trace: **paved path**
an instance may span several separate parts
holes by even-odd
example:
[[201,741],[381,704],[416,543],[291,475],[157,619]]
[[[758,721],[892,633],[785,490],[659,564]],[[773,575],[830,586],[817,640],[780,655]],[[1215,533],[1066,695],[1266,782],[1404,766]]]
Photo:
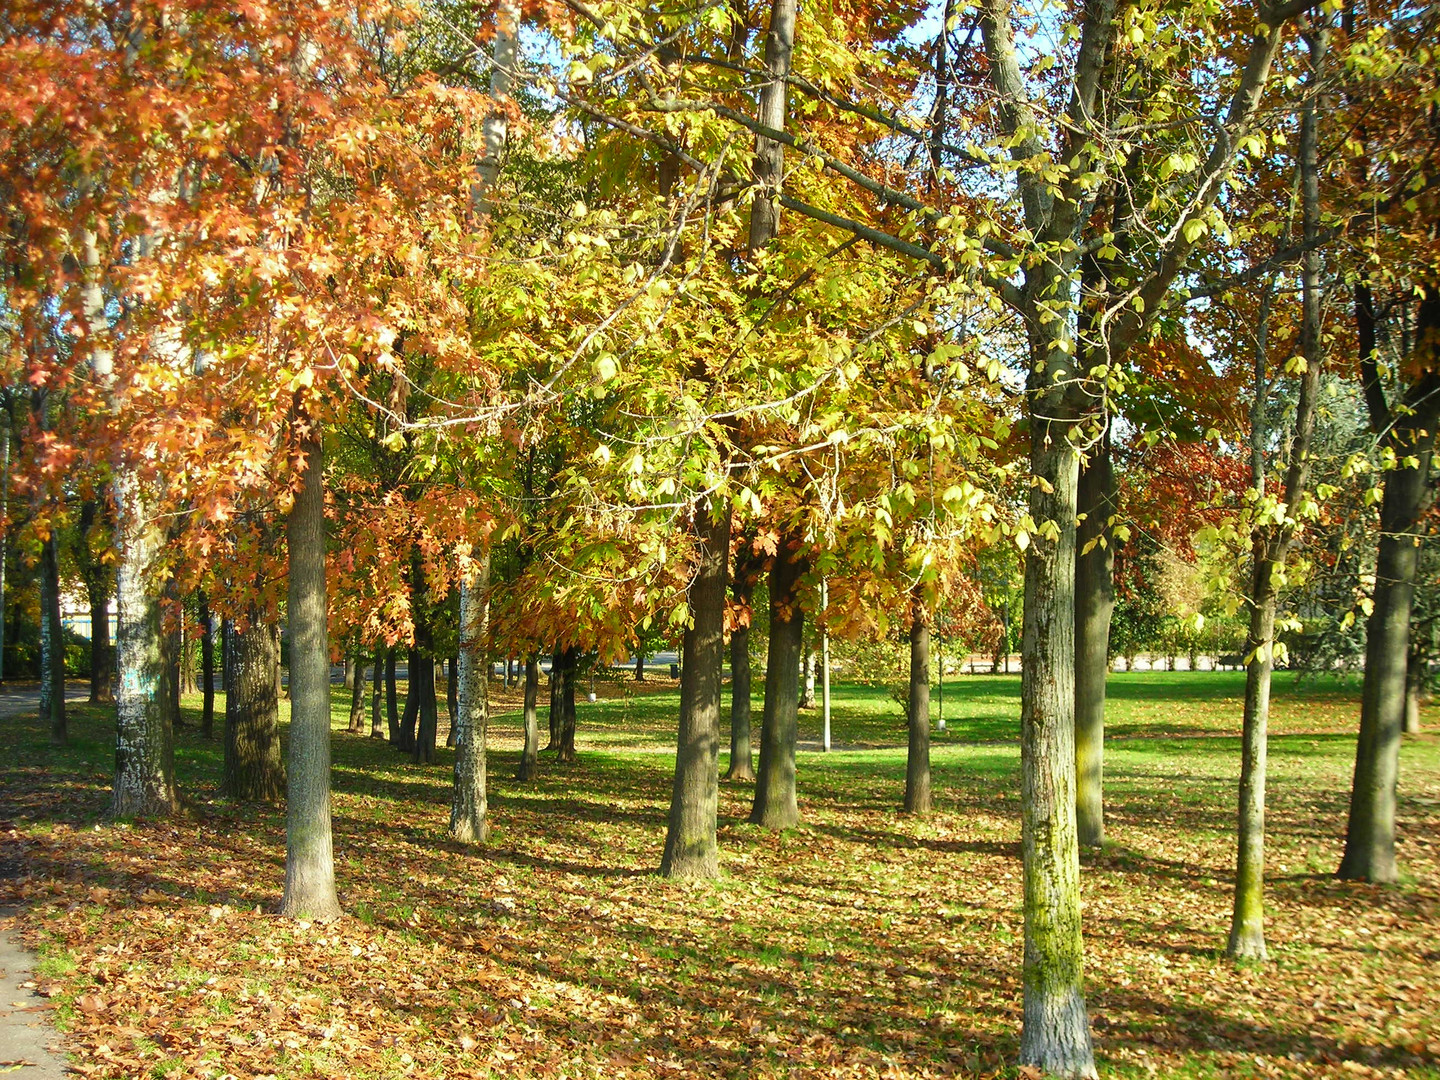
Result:
[[[61,1038],[50,1023],[50,1003],[38,994],[31,975],[36,958],[20,942],[14,909],[0,908],[0,1080],[57,1080],[70,1075],[61,1046]],[[8,683],[0,689],[0,717],[36,711],[39,701],[39,683]],[[66,700],[83,700],[88,697],[88,685],[79,681],[66,684]],[[0,854],[0,875],[17,874],[22,868]]]
[[61,1038],[50,1023],[49,1001],[37,994],[31,972],[36,957],[22,946],[14,926],[14,911],[0,909],[0,1076],[22,1080],[59,1080],[69,1074],[61,1048]]

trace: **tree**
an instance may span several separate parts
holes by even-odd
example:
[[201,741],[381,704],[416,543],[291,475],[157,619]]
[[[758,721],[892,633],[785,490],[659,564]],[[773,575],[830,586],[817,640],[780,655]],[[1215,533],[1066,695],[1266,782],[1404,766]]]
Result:
[[278,701],[274,672],[279,661],[279,627],[272,621],[262,619],[258,607],[251,607],[242,626],[228,618],[223,621],[222,639],[225,652],[225,699],[222,792],[232,798],[244,801],[278,802],[285,794],[286,778],[279,728]]

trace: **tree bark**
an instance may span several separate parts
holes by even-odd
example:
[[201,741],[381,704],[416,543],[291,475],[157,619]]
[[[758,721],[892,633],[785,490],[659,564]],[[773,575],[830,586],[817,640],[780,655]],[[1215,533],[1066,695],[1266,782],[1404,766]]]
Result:
[[364,707],[365,703],[364,654],[358,647],[348,661],[350,679],[351,701],[348,728],[349,733],[364,734]]
[[644,669],[645,657],[643,652],[637,648],[635,660],[634,677],[636,682],[644,682]]
[[41,572],[41,671],[40,710],[42,719],[48,723],[51,745],[64,746],[68,740],[68,725],[65,704],[65,642],[61,619],[58,536],[53,526],[42,545]]
[[533,654],[525,658],[523,719],[524,727],[524,744],[517,772],[517,779],[525,781],[534,779],[537,773],[539,746],[538,703],[539,665],[538,658]]
[[392,646],[386,650],[385,663],[385,687],[387,732],[388,742],[398,747],[401,739],[396,672],[396,648]]
[[488,630],[489,552],[477,559],[475,567],[461,583],[459,641],[458,708],[452,709],[452,729],[455,735],[456,752],[449,833],[451,839],[464,843],[484,843],[489,835],[487,788],[488,663],[485,652],[485,640]]
[[287,849],[285,887],[279,911],[283,916],[326,920],[341,915],[334,879],[330,801],[330,664],[327,621],[323,448],[319,437],[313,436],[299,446],[306,459],[301,488],[286,521],[289,565],[287,607],[291,640],[291,711],[287,795]]
[[374,659],[372,682],[371,725],[370,738],[385,738],[385,727],[383,717],[383,699],[385,683],[385,661],[388,650],[377,647]]
[[793,542],[780,545],[770,576],[770,643],[767,661],[761,739],[755,795],[749,821],[769,829],[793,828],[800,821],[796,788],[796,742],[800,660],[803,647],[804,615],[799,605],[798,586],[808,562]]
[[229,797],[242,801],[277,802],[285,796],[285,768],[283,763],[274,672],[279,652],[279,634],[277,625],[260,621],[260,614],[253,606],[248,613],[248,625],[244,631],[237,631],[234,622],[225,620],[223,647],[226,653],[224,739],[221,791]]
[[918,585],[912,592],[911,606],[909,687],[907,705],[908,746],[904,812],[919,816],[928,816],[932,808],[931,792],[929,695],[930,630],[928,622],[929,617]]
[[417,743],[417,727],[422,695],[423,680],[421,676],[422,661],[416,649],[412,647],[407,651],[407,690],[405,703],[398,730],[398,748],[405,753],[413,753]]
[[428,655],[418,655],[417,670],[411,674],[411,690],[416,693],[418,705],[416,713],[417,726],[411,751],[412,761],[418,764],[429,764],[435,761],[438,730],[438,706],[436,691],[435,659]]
[[1077,528],[1075,586],[1076,619],[1075,728],[1077,788],[1076,809],[1079,844],[1088,847],[1102,847],[1104,840],[1103,773],[1106,679],[1109,669],[1109,633],[1114,604],[1114,552],[1109,520],[1114,513],[1115,488],[1108,427],[1080,474],[1077,499],[1080,522]]
[[697,544],[696,568],[687,593],[692,620],[682,639],[680,702],[676,759],[666,843],[660,868],[662,877],[712,879],[720,874],[716,834],[718,813],[718,746],[724,660],[724,621],[728,580],[727,566],[730,538],[730,509],[726,499],[705,499],[695,507],[692,528]]
[[[449,723],[446,745],[454,749],[458,744],[458,723],[460,714],[458,657],[452,655],[446,663],[446,678],[447,712]],[[487,684],[487,709],[488,707],[488,691],[489,663],[483,665],[482,674]]]
[[[728,780],[754,781],[755,777],[751,744],[751,718],[752,678],[749,642],[751,625],[747,622],[733,628],[730,645],[732,678],[730,724],[731,734],[729,767],[724,777]],[[734,587],[735,600],[749,610],[753,587],[747,580],[743,585],[738,579]]]
[[548,685],[549,692],[548,733],[549,741],[544,749],[546,752],[558,749],[561,729],[563,725],[563,698],[562,689],[564,678],[563,668],[564,664],[564,651],[556,649],[552,654],[552,663]]
[[137,478],[127,470],[116,470],[114,485],[117,510],[117,542],[120,550],[117,571],[117,605],[118,609],[117,658],[118,671],[116,765],[111,812],[118,817],[166,817],[180,809],[175,785],[173,727],[163,697],[163,667],[161,651],[161,612],[147,580],[164,540],[143,501]]
[[557,761],[564,763],[573,763],[576,759],[575,739],[577,718],[575,701],[580,652],[577,646],[571,646],[564,651],[564,670],[560,688],[561,722],[557,752]]
[[1278,566],[1262,537],[1256,537],[1251,589],[1251,612],[1245,655],[1249,657],[1245,692],[1235,892],[1227,954],[1234,958],[1265,960],[1266,950],[1263,926],[1264,900],[1264,836],[1268,714],[1273,665],[1273,650],[1277,597],[1273,582]]
[[1403,729],[1405,734],[1414,735],[1421,733],[1421,709],[1428,699],[1426,680],[1426,670],[1428,666],[1428,653],[1416,648],[1413,637],[1414,631],[1412,624],[1411,633],[1411,646],[1407,657],[1406,678],[1406,696],[1404,725]]
[[203,737],[210,739],[214,737],[214,681],[215,667],[213,618],[208,605],[208,596],[202,591],[198,595],[199,621],[202,636],[201,641],[201,673],[202,713],[201,732]]

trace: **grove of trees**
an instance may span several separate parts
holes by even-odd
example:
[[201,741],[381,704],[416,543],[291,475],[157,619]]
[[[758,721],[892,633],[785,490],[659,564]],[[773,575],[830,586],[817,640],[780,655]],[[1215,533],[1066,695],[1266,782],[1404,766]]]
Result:
[[[1364,665],[1343,878],[1394,883],[1399,740],[1429,677],[1432,594],[1425,570],[1440,406],[1440,110],[1435,6],[1302,0],[1273,3],[755,2],[349,0],[340,4],[37,0],[0,13],[0,321],[5,675],[33,666],[53,740],[65,742],[63,596],[82,593],[93,616],[92,696],[111,694],[108,603],[116,606],[114,816],[175,815],[174,723],[196,640],[206,695],[224,668],[225,791],[235,799],[287,800],[284,915],[323,920],[340,914],[330,828],[330,664],[345,661],[354,695],[350,722],[424,764],[435,760],[443,693],[456,750],[450,837],[487,842],[487,689],[494,662],[525,685],[523,779],[575,754],[576,696],[590,667],[671,646],[681,654],[675,773],[660,874],[696,880],[719,876],[718,759],[730,716],[730,779],[754,782],[753,824],[781,831],[801,822],[796,753],[802,670],[834,640],[856,666],[874,642],[908,649],[906,813],[928,814],[931,672],[956,654],[1020,655],[1024,932],[1022,1064],[1059,1077],[1095,1076],[1083,975],[1081,849],[1105,844],[1105,677],[1116,655],[1229,657],[1247,669],[1230,956],[1263,960],[1267,714],[1274,667]],[[751,710],[751,651],[764,644],[763,706]],[[542,746],[542,659],[550,669],[549,746]],[[279,695],[290,697],[288,755],[280,760]],[[395,687],[397,656],[409,672],[403,711]]]

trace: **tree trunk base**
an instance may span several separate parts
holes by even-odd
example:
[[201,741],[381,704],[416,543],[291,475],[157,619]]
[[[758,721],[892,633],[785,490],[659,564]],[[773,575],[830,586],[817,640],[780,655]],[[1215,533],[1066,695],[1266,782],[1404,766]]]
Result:
[[1027,998],[1019,1059],[1020,1065],[1038,1068],[1045,1076],[1076,1080],[1096,1080],[1097,1074],[1094,1064],[1087,1012],[1079,992],[1063,991],[1037,1000]]
[[1262,927],[1251,925],[1238,925],[1232,928],[1226,951],[1227,956],[1234,960],[1256,961],[1263,962],[1267,960],[1267,951]]
[[756,776],[753,765],[750,761],[735,760],[730,766],[723,778],[728,781],[744,782],[755,782]]

